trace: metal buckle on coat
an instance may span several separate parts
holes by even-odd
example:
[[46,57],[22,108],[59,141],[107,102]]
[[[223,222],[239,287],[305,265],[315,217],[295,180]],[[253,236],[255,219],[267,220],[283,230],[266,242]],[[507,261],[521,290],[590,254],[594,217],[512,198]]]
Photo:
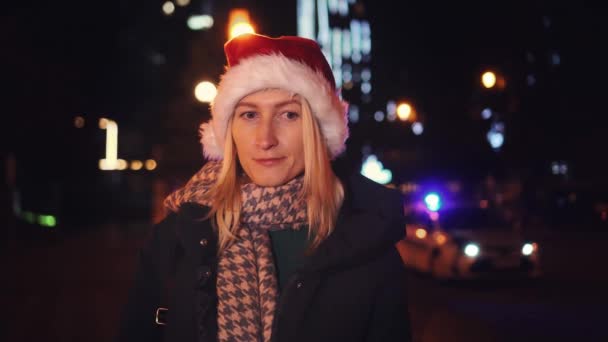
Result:
[[158,307],[155,314],[155,323],[159,325],[166,325],[167,323],[167,319],[166,314],[167,316],[168,309],[166,308]]

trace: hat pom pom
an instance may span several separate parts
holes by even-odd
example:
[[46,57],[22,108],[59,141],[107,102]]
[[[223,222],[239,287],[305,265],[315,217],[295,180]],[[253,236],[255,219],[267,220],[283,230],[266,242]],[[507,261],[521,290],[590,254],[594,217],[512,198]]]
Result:
[[221,160],[223,155],[222,150],[218,145],[216,137],[211,123],[213,121],[209,121],[201,124],[199,128],[200,142],[202,145],[204,155],[207,159],[216,160]]

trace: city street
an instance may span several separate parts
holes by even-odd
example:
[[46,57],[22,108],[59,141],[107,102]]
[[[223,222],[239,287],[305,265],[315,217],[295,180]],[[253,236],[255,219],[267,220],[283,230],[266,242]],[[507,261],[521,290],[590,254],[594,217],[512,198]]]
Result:
[[[171,209],[192,201],[212,207],[223,233],[244,221],[279,227],[295,225],[306,216],[320,243],[334,225],[352,221],[356,233],[333,236],[336,243],[312,269],[330,270],[319,282],[325,291],[314,292],[298,280],[292,303],[279,317],[297,317],[276,330],[304,338],[299,330],[331,337],[332,327],[364,340],[406,319],[395,312],[405,304],[393,294],[407,294],[413,342],[608,341],[608,158],[601,157],[608,135],[608,118],[602,81],[608,73],[608,57],[600,43],[608,36],[608,21],[603,6],[587,1],[458,2],[343,0],[252,1],[166,0],[159,1],[14,1],[5,3],[2,21],[4,79],[11,91],[2,104],[6,119],[0,158],[0,342],[107,342],[116,336],[134,276],[137,256],[153,225]],[[266,239],[263,248],[242,248],[224,263],[220,274],[239,286],[219,286],[233,297],[221,296],[221,310],[210,310],[200,293],[180,287],[172,311],[185,314],[171,323],[172,342],[194,342],[196,335],[268,334],[266,308],[272,308],[273,282],[265,282],[262,262],[268,260]],[[408,237],[396,245],[409,275],[404,286],[401,270],[368,272],[376,242],[389,235],[381,229],[383,219],[392,220],[402,208]],[[300,258],[301,235],[274,231],[270,239],[281,292]],[[190,277],[213,292],[211,257],[194,272],[185,267],[175,269],[180,281],[165,281],[166,292]],[[205,259],[213,245],[204,231],[192,242]],[[177,325],[203,311],[214,315],[190,330]],[[179,266],[193,266],[199,256],[187,249]],[[452,276],[475,276],[482,273],[495,279],[444,280]],[[538,274],[538,279],[517,279],[503,272]],[[358,174],[394,192],[377,189],[353,176]],[[387,275],[395,275],[394,286],[380,289]],[[199,218],[195,209],[182,215],[189,222]],[[148,317],[128,318],[154,324],[154,309]],[[214,321],[230,317],[216,332]],[[307,328],[288,328],[297,319]],[[379,329],[356,330],[370,322]],[[415,270],[430,270],[439,280]],[[368,215],[378,215],[378,221],[368,221]]]
[[[553,341],[608,341],[608,333],[601,321],[608,300],[605,291],[608,281],[601,262],[607,260],[607,249],[603,247],[607,235],[559,234],[547,235],[539,234],[539,242],[543,249],[545,277],[535,282],[447,283],[443,284],[422,275],[411,274],[408,290],[410,301],[410,310],[415,341],[537,341],[549,338]],[[0,286],[1,324],[0,341],[109,341],[114,334],[131,276],[136,251],[146,233],[147,224],[128,224],[89,228],[78,234],[63,235],[58,232],[24,238],[5,244],[2,249],[3,280]]]

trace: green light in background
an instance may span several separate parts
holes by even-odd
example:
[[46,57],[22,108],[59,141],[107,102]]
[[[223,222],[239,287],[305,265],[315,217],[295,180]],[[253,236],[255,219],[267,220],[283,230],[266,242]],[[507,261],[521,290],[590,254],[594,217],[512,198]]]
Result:
[[23,212],[22,216],[25,221],[31,224],[35,223],[35,216],[32,212],[26,211],[24,212]]
[[41,215],[38,217],[38,221],[40,225],[50,227],[55,227],[56,225],[56,220],[54,216],[50,215]]

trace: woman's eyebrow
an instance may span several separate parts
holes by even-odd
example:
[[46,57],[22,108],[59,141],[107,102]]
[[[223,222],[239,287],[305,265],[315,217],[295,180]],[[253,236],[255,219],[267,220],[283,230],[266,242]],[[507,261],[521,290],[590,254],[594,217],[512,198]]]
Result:
[[[273,105],[274,108],[278,108],[286,106],[292,104],[298,104],[299,106],[300,102],[296,99],[291,99],[283,101],[277,103]],[[258,105],[254,103],[248,102],[239,102],[236,106],[236,108],[241,107],[258,108]]]
[[238,104],[237,102],[236,108],[243,106],[244,107],[256,108],[257,106],[256,104],[247,102],[239,102]]
[[278,108],[286,106],[292,104],[298,104],[299,106],[300,102],[298,100],[294,99],[288,99],[290,100],[283,101],[278,103],[273,106],[276,108]]

